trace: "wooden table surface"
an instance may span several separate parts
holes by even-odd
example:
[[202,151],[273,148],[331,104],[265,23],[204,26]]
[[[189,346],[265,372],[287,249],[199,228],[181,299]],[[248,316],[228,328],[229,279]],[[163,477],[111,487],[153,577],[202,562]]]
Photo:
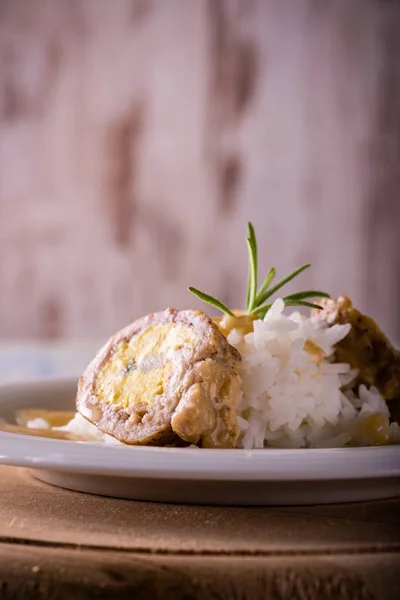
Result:
[[241,508],[169,505],[104,498],[58,489],[35,480],[29,472],[21,468],[0,467],[0,599],[111,598],[157,599],[161,598],[194,599],[286,599],[391,599],[400,598],[400,499],[369,503],[312,507]]

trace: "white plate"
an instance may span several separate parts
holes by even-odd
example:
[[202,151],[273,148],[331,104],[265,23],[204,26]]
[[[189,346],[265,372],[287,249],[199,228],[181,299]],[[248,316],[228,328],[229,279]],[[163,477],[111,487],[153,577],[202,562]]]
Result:
[[[49,483],[78,491],[130,499],[185,503],[241,505],[296,505],[373,500],[400,496],[400,446],[366,448],[294,450],[218,450],[112,446],[100,444],[48,439],[0,432],[0,464],[23,466],[32,469],[35,476]],[[49,380],[0,387],[0,416],[11,422],[16,409],[36,407],[73,411],[76,386],[75,380]]]

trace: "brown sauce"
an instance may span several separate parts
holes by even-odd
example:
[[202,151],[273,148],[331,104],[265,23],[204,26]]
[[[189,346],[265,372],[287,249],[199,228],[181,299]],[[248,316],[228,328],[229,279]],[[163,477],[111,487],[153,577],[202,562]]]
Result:
[[83,441],[76,436],[68,432],[64,431],[60,431],[49,429],[38,429],[30,428],[12,424],[2,423],[0,426],[0,431],[22,435],[25,435],[37,437],[43,437],[47,438],[68,440],[79,441]]
[[[15,416],[16,424],[0,423],[0,431],[22,435],[55,439],[79,441],[86,441],[72,433],[65,431],[54,430],[53,427],[61,427],[66,425],[74,418],[74,412],[60,411],[56,411],[41,409],[28,409],[17,411]],[[35,419],[42,419],[49,423],[50,428],[35,428],[27,427],[27,423]]]

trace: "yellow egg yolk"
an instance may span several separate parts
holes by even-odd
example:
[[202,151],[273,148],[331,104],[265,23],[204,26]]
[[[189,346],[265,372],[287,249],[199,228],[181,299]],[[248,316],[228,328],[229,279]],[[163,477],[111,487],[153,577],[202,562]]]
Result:
[[112,404],[121,408],[126,408],[131,405],[151,405],[155,396],[163,394],[166,384],[173,372],[173,355],[185,346],[194,345],[196,341],[196,337],[192,328],[185,324],[166,323],[151,325],[129,340],[120,343],[110,358],[102,368],[96,378],[94,389],[96,395],[103,403]]

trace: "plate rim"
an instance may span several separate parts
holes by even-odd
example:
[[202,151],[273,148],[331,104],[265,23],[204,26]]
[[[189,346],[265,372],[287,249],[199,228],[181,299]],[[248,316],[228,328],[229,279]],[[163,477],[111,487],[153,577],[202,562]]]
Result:
[[[0,431],[0,464],[73,473],[134,478],[195,480],[202,481],[280,481],[284,482],[303,481],[325,481],[357,479],[381,479],[400,476],[400,445],[375,447],[307,449],[279,449],[273,448],[252,450],[236,449],[208,449],[137,446],[131,447],[92,442],[80,442],[42,438]],[[26,394],[28,388],[76,386],[78,380],[74,377],[52,377],[20,382],[0,384],[0,395],[9,390],[15,393],[20,390]],[[133,452],[139,458],[132,463]],[[291,470],[286,469],[288,464],[292,464]]]
[[[324,481],[358,479],[380,479],[400,476],[400,448],[395,446],[384,447],[316,449],[259,449],[255,450],[185,449],[136,446],[129,448],[90,442],[77,442],[65,440],[53,440],[2,432],[0,436],[0,447],[6,441],[8,449],[0,450],[0,464],[84,474],[156,479],[173,479],[243,481]],[[295,463],[292,470],[286,470],[287,460]],[[132,464],[132,453],[140,457]],[[85,459],[80,451],[85,448]],[[310,456],[313,460],[309,463]]]

